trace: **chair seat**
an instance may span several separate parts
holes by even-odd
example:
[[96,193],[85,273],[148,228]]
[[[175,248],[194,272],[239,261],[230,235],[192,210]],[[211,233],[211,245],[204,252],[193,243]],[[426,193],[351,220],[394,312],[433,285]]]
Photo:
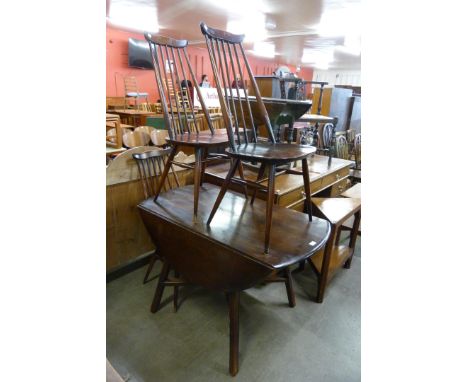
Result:
[[230,148],[226,149],[226,152],[233,157],[238,157],[245,160],[253,160],[261,162],[289,162],[305,158],[316,152],[316,147],[311,146],[283,143],[258,142],[256,143],[250,143],[237,146],[235,151]]
[[333,224],[341,225],[345,221],[348,219],[358,211],[360,210],[361,206],[361,199],[349,198],[312,198],[311,200],[313,205],[320,211],[325,218]]
[[168,143],[188,145],[191,146],[206,146],[215,145],[228,144],[229,140],[225,129],[221,129],[219,130],[215,130],[215,134],[212,135],[210,131],[203,131],[197,134],[196,133],[188,134],[183,134],[177,135],[172,139],[169,137],[165,138]]
[[129,97],[147,97],[148,95],[148,93],[144,92],[130,92],[126,93],[126,96]]
[[349,198],[353,198],[360,199],[361,197],[361,183],[357,183],[357,184],[348,189],[344,192],[341,195],[341,196]]

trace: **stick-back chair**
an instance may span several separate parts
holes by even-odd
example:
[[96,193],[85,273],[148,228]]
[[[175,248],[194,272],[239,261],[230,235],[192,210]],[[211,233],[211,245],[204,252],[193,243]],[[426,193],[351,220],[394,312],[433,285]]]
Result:
[[[247,185],[267,191],[267,202],[264,247],[264,253],[269,253],[270,234],[274,195],[276,166],[290,163],[298,160],[302,160],[302,172],[296,171],[303,176],[306,196],[305,205],[311,222],[312,216],[310,197],[309,175],[307,158],[316,151],[315,147],[276,142],[269,117],[247,58],[242,43],[245,35],[236,35],[223,31],[210,28],[203,22],[199,25],[205,38],[229,141],[229,148],[225,151],[232,159],[231,166],[206,224],[210,224],[231,182]],[[233,177],[242,160],[260,163],[260,169],[256,183]],[[269,141],[261,141],[257,139],[257,133],[250,103],[256,102],[267,131]],[[255,97],[249,97],[246,90],[240,91],[239,83],[245,84],[242,64],[244,65]],[[266,188],[260,184],[264,173],[268,166],[268,184]],[[240,77],[240,81],[235,80]]]
[[[212,125],[211,119],[204,101],[187,53],[187,40],[179,40],[145,33],[144,35],[149,45],[154,67],[155,78],[161,101],[165,122],[168,132],[167,142],[173,147],[162,175],[162,180],[156,191],[154,200],[156,202],[161,190],[162,185],[177,152],[179,148],[184,146],[192,147],[195,152],[195,162],[193,166],[177,163],[181,167],[194,169],[194,216],[197,216],[199,192],[206,165],[209,161],[227,157],[222,154],[210,155],[209,150],[214,148],[225,147],[229,144],[225,130],[215,130]],[[179,95],[184,94],[183,84],[187,84],[189,80],[193,84],[198,95],[204,116],[208,125],[208,130],[200,131],[201,124],[196,116],[194,107],[191,97],[186,97],[186,102],[180,100]],[[171,83],[174,89],[169,88],[168,83]]]
[[[133,157],[137,164],[140,179],[142,186],[145,199],[149,198],[154,196],[159,184],[162,182],[161,175],[164,169],[171,151],[170,147],[169,149],[159,149],[133,154]],[[172,176],[166,176],[163,187],[167,190],[180,186],[179,180],[173,166],[171,166],[172,172]],[[165,261],[157,254],[157,247],[155,251],[152,255],[143,281],[143,283],[148,282],[151,272],[156,261],[158,260]],[[174,286],[174,309],[177,310],[178,287],[184,284],[179,279]],[[178,278],[178,274],[174,275]]]

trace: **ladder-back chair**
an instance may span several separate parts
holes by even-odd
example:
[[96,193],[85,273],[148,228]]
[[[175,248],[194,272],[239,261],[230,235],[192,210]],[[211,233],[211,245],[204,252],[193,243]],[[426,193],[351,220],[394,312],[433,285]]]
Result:
[[126,110],[128,105],[126,100],[130,98],[134,100],[134,108],[138,110],[138,100],[140,97],[145,98],[147,104],[148,102],[148,93],[144,92],[139,92],[139,89],[138,89],[136,77],[132,76],[128,76],[124,77],[124,82],[125,94],[124,107]]
[[[205,37],[220,103],[229,140],[229,148],[225,151],[232,159],[231,166],[207,222],[208,226],[214,217],[231,182],[249,185],[257,189],[266,189],[260,184],[263,180],[263,174],[268,166],[267,202],[264,247],[265,254],[269,252],[270,235],[275,187],[275,180],[276,166],[288,164],[297,160],[302,160],[302,172],[295,171],[303,176],[305,193],[305,206],[311,222],[312,216],[310,197],[310,184],[307,158],[317,151],[315,147],[284,143],[276,143],[270,120],[248,61],[242,43],[245,35],[236,35],[223,31],[209,28],[203,21],[200,25],[202,33]],[[233,177],[242,160],[260,163],[261,166],[256,183]],[[263,141],[257,140],[257,134],[250,102],[256,102],[268,134],[269,141]],[[240,83],[245,84],[241,62],[245,65],[255,98],[248,96],[247,91],[240,91],[237,77],[241,79]]]
[[[167,159],[171,152],[171,149],[157,149],[155,150],[133,154],[133,157],[137,164],[140,179],[142,186],[145,199],[147,199],[154,196],[159,184],[164,183],[162,186],[167,190],[180,186],[180,185],[177,175],[172,166],[171,165],[172,176],[167,176],[164,182],[162,181],[161,176],[167,162]],[[156,261],[158,260],[165,261],[157,254],[157,247],[155,251],[152,255],[144,278],[143,283],[147,282]],[[174,287],[174,309],[177,310],[178,301],[178,287],[185,284],[179,280],[171,280],[171,282]],[[165,263],[164,268],[166,269],[169,265]],[[174,276],[178,277],[177,272],[174,272]],[[170,280],[162,280],[164,283]],[[167,269],[167,273],[169,273],[169,269]]]
[[[222,154],[210,155],[209,150],[214,148],[225,147],[229,144],[225,130],[214,130],[213,125],[187,54],[187,40],[180,40],[159,36],[154,36],[149,33],[143,34],[149,45],[154,67],[155,78],[161,101],[165,122],[169,136],[166,141],[173,147],[165,167],[160,185],[156,191],[154,200],[156,202],[169,169],[179,148],[184,146],[192,147],[195,152],[195,162],[193,166],[177,163],[181,167],[194,169],[194,216],[197,216],[199,191],[207,162],[227,156]],[[191,97],[186,98],[187,103],[180,100],[178,95],[185,93],[181,86],[189,81],[194,84],[209,130],[200,131],[199,118],[196,117],[193,103]],[[175,89],[171,89],[168,85],[170,82]]]

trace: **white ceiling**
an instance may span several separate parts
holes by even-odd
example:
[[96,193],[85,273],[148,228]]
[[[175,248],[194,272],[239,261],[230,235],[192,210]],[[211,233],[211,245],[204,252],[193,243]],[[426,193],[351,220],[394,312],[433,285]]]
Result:
[[176,38],[187,39],[194,43],[204,43],[199,26],[200,21],[205,21],[211,27],[246,34],[246,49],[251,49],[255,55],[275,54],[275,59],[288,64],[323,69],[360,69],[360,0],[184,0],[180,1],[168,0],[108,0],[108,23],[130,30],[139,31],[145,30]]

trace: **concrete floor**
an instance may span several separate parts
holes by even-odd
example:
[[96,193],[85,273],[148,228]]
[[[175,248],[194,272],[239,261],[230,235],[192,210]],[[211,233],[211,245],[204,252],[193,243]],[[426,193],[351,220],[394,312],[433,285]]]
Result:
[[228,372],[229,342],[228,311],[224,294],[207,291],[199,287],[189,286],[180,289],[180,306],[177,313],[172,313],[172,288],[166,288],[162,301],[166,303],[157,314],[150,314],[149,308],[157,280],[142,286],[145,269],[140,269],[107,284],[107,358],[124,379],[132,382],[211,381],[288,381],[345,382],[360,381],[360,300],[361,294],[360,275],[361,265],[359,237],[351,269],[338,272],[329,285],[322,305],[309,300],[315,293],[317,285],[315,276],[307,264],[305,272],[293,274],[297,304],[295,308],[288,308],[285,284],[275,283],[258,286],[242,293],[240,303],[240,371],[234,379]]

